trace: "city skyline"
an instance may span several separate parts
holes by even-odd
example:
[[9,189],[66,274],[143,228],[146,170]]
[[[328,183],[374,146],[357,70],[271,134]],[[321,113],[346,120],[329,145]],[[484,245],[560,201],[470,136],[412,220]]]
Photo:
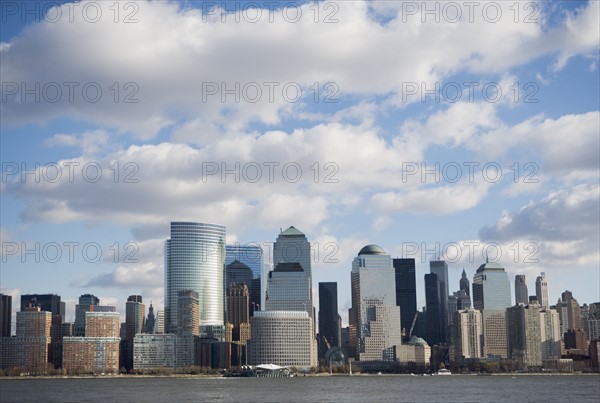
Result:
[[[422,311],[426,306],[426,277],[427,273],[432,271],[434,266],[439,271],[441,267],[444,276],[452,271],[448,269],[448,264],[444,261],[436,260],[440,257],[433,258],[432,254],[432,260],[422,265],[423,273],[424,276],[420,278],[417,276],[414,277],[415,283],[415,292],[421,295],[422,304],[417,304],[417,311]],[[76,302],[67,304],[64,300],[61,303],[60,311],[65,313],[63,321],[70,321],[75,323],[75,329],[77,329],[77,311],[78,307],[77,303],[81,303],[83,297],[87,298],[85,303],[90,304],[99,305],[98,302],[99,298],[94,295],[86,293],[79,296]],[[454,291],[452,290],[459,290],[461,286],[460,284],[461,280],[464,280],[463,273],[466,273],[466,268],[462,267],[460,277],[455,271],[453,276],[456,284],[452,285],[452,280],[449,280],[449,285],[445,287],[442,286],[442,282],[440,280],[440,303],[442,300],[443,290],[448,290],[448,296],[451,297]],[[96,310],[107,311],[114,311],[119,312],[124,318],[125,315],[128,297],[123,301],[119,301],[114,304],[105,304],[96,307]],[[16,314],[18,312],[26,305],[29,300],[29,294],[33,294],[42,295],[42,293],[34,292],[20,295],[20,308],[18,305],[12,304],[12,315],[11,319],[13,328],[14,329]],[[231,250],[231,256],[222,260],[225,261],[234,261],[241,256],[239,250],[245,246],[238,243],[234,245],[226,245],[226,249]],[[206,227],[204,226],[221,228],[225,231],[224,227],[218,224],[187,222],[171,222],[171,226],[182,224],[188,226],[192,225],[193,226]],[[536,286],[543,277],[546,285],[546,290],[547,292],[548,283],[544,272],[540,272],[540,275],[533,281],[531,281],[532,285],[530,294],[533,293],[533,296],[537,298],[535,291]],[[315,300],[314,308],[318,311],[319,306],[318,283],[316,288],[313,280],[311,295],[310,297]],[[520,303],[516,299],[515,282],[509,282],[508,286],[510,287],[510,295],[506,295],[510,300],[516,304]],[[473,276],[470,281],[475,278],[483,266],[489,266],[493,268],[502,267],[494,262],[489,262],[489,257],[487,265],[485,262],[480,265],[478,270],[474,270]],[[315,252],[310,242],[306,241],[306,236],[291,225],[291,229],[304,237],[305,241],[309,247],[311,259],[315,257]],[[225,296],[228,282],[234,280],[227,280],[227,276],[226,274],[228,265],[223,264],[223,281],[224,285],[223,294]],[[341,318],[346,319],[342,321],[342,326],[348,326],[349,322],[347,320],[347,310],[344,313],[344,309],[340,307],[339,309]],[[206,254],[205,258],[211,255],[219,255],[218,251],[209,248],[204,250],[202,253]],[[57,293],[51,292],[49,293],[43,294],[48,300],[47,304],[50,304],[50,299]],[[274,270],[272,263],[267,266],[263,269],[273,272]],[[556,303],[550,294],[548,297],[550,306]],[[401,258],[393,258],[394,263],[408,260]],[[401,287],[410,287],[410,284],[400,284],[397,279],[395,282]],[[253,253],[256,252],[256,244],[249,245]],[[157,311],[164,312],[165,308],[159,305]],[[560,295],[564,295],[564,290],[558,294],[556,299],[560,300]],[[249,257],[252,263],[256,259],[256,256]],[[441,315],[440,322],[441,329],[444,328]],[[165,251],[167,247],[169,239],[165,240]],[[517,274],[514,279],[521,278],[522,274]],[[566,292],[572,292],[573,287],[569,287]],[[473,294],[472,290],[473,284],[470,284],[470,289],[471,295]],[[239,265],[239,262],[235,263],[238,264],[240,268],[246,266],[243,264]],[[589,303],[598,302],[596,301],[583,301]],[[263,261],[264,256],[260,256],[260,261]],[[91,298],[95,299],[95,301],[86,301]],[[269,271],[264,274],[268,277]],[[83,330],[79,330],[80,334],[82,334]],[[225,303],[225,299],[223,299],[223,306]],[[415,267],[420,267],[417,263]],[[419,280],[421,280],[421,284],[419,286]],[[72,306],[72,310],[67,308]],[[441,304],[440,306],[440,316],[441,313]],[[69,312],[70,310],[72,313],[72,317]],[[182,287],[181,289],[186,289],[186,287]],[[109,297],[109,300],[115,299]],[[351,272],[351,268],[347,271]],[[87,290],[82,289],[82,292]],[[154,304],[155,308],[158,305]],[[235,265],[236,269],[239,267]],[[167,326],[165,321],[165,327]],[[79,325],[80,327],[85,325]],[[336,280],[335,282],[339,284]]]
[[[54,2],[3,2],[0,38],[1,101],[0,170],[0,292],[13,296],[12,313],[17,311],[20,294],[57,293],[66,304],[66,320],[73,321],[80,294],[92,294],[124,316],[127,296],[140,295],[159,312],[169,303],[164,284],[164,240],[170,237],[169,223],[184,221],[218,223],[228,229],[223,243],[258,246],[264,251],[264,264],[273,270],[273,244],[277,234],[293,225],[306,234],[316,258],[311,263],[312,304],[317,307],[319,282],[338,282],[339,312],[345,325],[351,303],[350,268],[358,250],[368,244],[378,244],[393,258],[415,258],[416,307],[425,306],[424,276],[432,259],[448,262],[448,294],[457,290],[463,268],[469,281],[486,258],[504,267],[512,283],[515,275],[526,275],[530,296],[541,273],[548,279],[548,303],[553,305],[567,286],[581,302],[600,301],[599,203],[600,94],[598,18],[600,5],[598,1],[497,2],[471,9],[463,3],[436,2],[437,10],[405,9],[411,2],[374,1],[273,3],[259,0],[247,11],[241,2],[228,2],[228,8],[209,7],[208,2],[136,1],[131,4],[85,1],[73,5],[63,0]],[[462,18],[452,18],[456,6]],[[261,276],[264,293],[268,276]]]

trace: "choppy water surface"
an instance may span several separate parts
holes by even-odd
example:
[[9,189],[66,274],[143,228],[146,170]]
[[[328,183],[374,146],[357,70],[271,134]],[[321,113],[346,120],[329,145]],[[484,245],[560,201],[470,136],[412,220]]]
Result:
[[0,402],[21,401],[75,401],[79,402],[94,401],[112,402],[131,401],[158,402],[201,401],[234,402],[246,401],[263,402],[293,401],[298,402],[382,402],[415,401],[528,402],[553,402],[558,401],[581,402],[597,402],[600,396],[600,376],[547,376],[487,376],[455,375],[443,377],[381,376],[349,376],[281,378],[106,378],[84,379],[34,379],[0,380]]

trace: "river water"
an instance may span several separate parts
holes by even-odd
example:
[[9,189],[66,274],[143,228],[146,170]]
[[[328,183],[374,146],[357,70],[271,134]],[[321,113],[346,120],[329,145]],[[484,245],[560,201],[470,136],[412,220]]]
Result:
[[329,376],[286,378],[129,378],[108,377],[65,379],[61,378],[47,379],[0,379],[0,402],[27,401],[119,402],[126,401],[155,402],[209,401],[222,402],[280,402],[284,401],[303,402],[374,402],[424,401],[469,402],[598,402],[600,397],[600,375],[543,375],[491,376],[457,375],[427,377],[387,375],[366,376]]

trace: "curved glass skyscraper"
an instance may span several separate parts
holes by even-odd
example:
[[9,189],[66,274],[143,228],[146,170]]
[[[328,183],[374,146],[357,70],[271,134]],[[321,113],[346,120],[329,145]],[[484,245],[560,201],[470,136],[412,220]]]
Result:
[[224,326],[224,271],[226,230],[225,226],[214,224],[187,222],[171,222],[171,238],[165,242],[165,330],[170,333],[175,333],[177,329],[177,308],[178,290],[192,290],[198,293],[200,308],[200,326]]

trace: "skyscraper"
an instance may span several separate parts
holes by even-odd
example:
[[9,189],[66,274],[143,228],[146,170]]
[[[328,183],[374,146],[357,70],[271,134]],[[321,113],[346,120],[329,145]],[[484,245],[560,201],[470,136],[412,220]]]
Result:
[[40,307],[41,311],[45,311],[50,312],[54,315],[59,315],[62,317],[62,321],[64,322],[65,314],[65,303],[61,301],[61,297],[57,295],[53,294],[22,294],[21,297],[21,303],[20,310],[24,311],[27,306],[31,303],[34,306]]
[[433,273],[437,274],[440,285],[440,308],[441,322],[442,326],[441,331],[442,342],[447,342],[449,338],[448,335],[448,328],[451,318],[449,314],[448,303],[449,294],[448,271],[448,264],[444,261],[430,261],[430,273]]
[[228,324],[232,324],[232,336],[230,341],[237,342],[245,345],[250,336],[249,317],[250,319],[249,297],[250,293],[249,292],[248,285],[244,283],[231,283],[228,288],[227,297],[227,302]]
[[459,283],[459,288],[461,291],[465,291],[466,295],[470,296],[470,284],[465,271],[463,267],[463,269],[462,274]]
[[125,365],[125,369],[133,369],[133,348],[135,335],[143,332],[144,326],[145,306],[142,302],[142,296],[138,295],[132,295],[128,297],[126,304],[126,320],[125,349],[125,356],[126,360]]
[[427,313],[426,318],[425,338],[429,345],[436,345],[444,342],[442,327],[443,327],[442,312],[441,284],[436,273],[425,274],[425,288],[426,310]]
[[482,357],[482,349],[483,327],[481,311],[470,308],[463,310],[459,310],[454,313],[453,328],[454,361],[460,363],[466,359],[476,359]]
[[526,282],[526,278],[525,275],[515,275],[515,300],[516,304],[521,304],[528,305],[528,290]]
[[224,327],[224,270],[226,229],[223,225],[189,222],[171,222],[171,238],[165,242],[165,330],[170,333],[175,333],[177,329],[178,308],[177,304],[179,291],[190,289],[198,293],[200,308],[200,326]]
[[341,346],[341,330],[339,320],[337,292],[337,282],[319,282],[319,312],[318,316],[319,324],[319,358],[324,358],[327,350],[332,347],[337,346]]
[[416,293],[415,258],[397,258],[393,260],[393,265],[395,272],[396,305],[400,306],[401,316],[401,327],[407,335],[417,311]]
[[90,294],[84,294],[79,297],[78,303],[75,308],[74,336],[82,337],[85,336],[86,322],[86,312],[116,312],[116,307],[112,306],[102,306],[98,297]]
[[351,276],[352,306],[349,311],[349,329],[350,345],[352,349],[351,355],[361,361],[384,360],[394,360],[393,351],[396,345],[401,345],[400,308],[396,305],[395,272],[391,258],[379,245],[367,245],[360,250],[357,257],[353,260]]
[[507,338],[507,343],[508,357],[522,362],[526,365],[540,367],[542,364],[542,330],[540,312],[540,306],[535,300],[534,303],[527,305],[520,304],[507,308],[506,312]]
[[12,356],[17,359],[10,363],[12,367],[23,367],[32,372],[44,372],[47,367],[49,359],[49,345],[51,341],[51,327],[52,313],[49,311],[40,310],[40,307],[27,306],[22,311],[17,312],[16,323],[16,337],[8,340],[14,341],[12,348],[13,352],[17,353]]
[[275,267],[280,263],[298,263],[302,266],[302,270],[310,277],[312,277],[311,264],[310,245],[304,233],[300,231],[293,226],[290,226],[289,228],[279,234],[273,248],[273,263]]
[[149,307],[149,310],[148,315],[145,322],[144,329],[144,333],[149,334],[154,334],[156,330],[156,317],[154,313],[154,309],[152,303],[151,303]]
[[504,311],[507,307],[511,306],[510,287],[508,275],[502,266],[497,263],[486,262],[480,266],[477,270],[473,280],[473,305],[475,309],[483,310],[484,309],[500,310]]
[[225,265],[227,266],[237,260],[249,267],[252,272],[252,281],[247,284],[250,291],[250,315],[253,315],[254,310],[258,310],[263,303],[262,295],[266,292],[267,282],[266,274],[263,274],[264,265],[262,248],[257,244],[251,244],[241,245],[237,243],[233,245],[226,245],[226,256]]
[[542,272],[541,275],[536,278],[536,293],[539,303],[543,309],[549,309],[548,283],[544,272]]
[[253,278],[253,274],[250,268],[245,264],[236,260],[225,266],[225,279],[226,277],[225,285],[227,290],[232,283],[241,284],[246,284],[249,289]]
[[58,367],[62,367],[62,325],[65,319],[65,302],[61,301],[61,297],[54,294],[26,294],[21,296],[21,310],[25,310],[28,305],[37,306],[43,311],[50,312],[52,316],[51,325],[50,344],[48,354],[49,362]]
[[267,286],[267,295],[264,310],[273,311],[295,311],[304,310],[312,317],[312,305],[310,277],[304,272],[300,263],[278,263],[273,271],[269,272]]
[[560,332],[560,321],[558,312],[554,309],[540,309],[541,334],[542,360],[546,360],[560,358],[561,353],[560,344],[562,336]]
[[195,353],[194,348],[194,336],[200,335],[200,305],[199,296],[197,292],[193,290],[179,290],[177,302],[177,342],[176,346],[177,350],[177,366],[188,366],[193,365]]
[[0,294],[0,337],[11,337],[11,326],[12,304],[12,296],[3,294]]
[[199,297],[198,293],[192,290],[178,290],[178,307],[177,330],[177,336],[198,336],[200,333],[200,324],[199,320],[200,316],[199,312],[200,308]]
[[274,270],[269,273],[267,281],[267,289],[265,301],[265,310],[275,310],[288,311],[303,310],[307,312],[310,317],[314,319],[313,306],[310,245],[306,237],[302,232],[292,226],[279,234],[273,248],[273,256]]
[[100,371],[104,372],[115,373],[119,371],[120,340],[119,336],[120,330],[120,315],[116,312],[105,312],[87,311],[85,314],[85,337],[63,337],[63,364],[66,372],[70,373],[76,370],[93,371]]
[[492,356],[507,357],[506,323],[505,312],[507,307],[511,306],[510,285],[508,275],[502,266],[497,263],[486,262],[479,267],[474,276],[472,288],[473,288],[473,304],[474,308],[482,311],[482,315],[484,332],[484,356]]
[[262,278],[263,260],[263,254],[262,249],[258,244],[252,245],[254,244],[241,245],[237,243],[233,245],[226,245],[226,255],[225,264],[226,266],[235,261],[238,261],[244,264],[251,269],[254,278]]

